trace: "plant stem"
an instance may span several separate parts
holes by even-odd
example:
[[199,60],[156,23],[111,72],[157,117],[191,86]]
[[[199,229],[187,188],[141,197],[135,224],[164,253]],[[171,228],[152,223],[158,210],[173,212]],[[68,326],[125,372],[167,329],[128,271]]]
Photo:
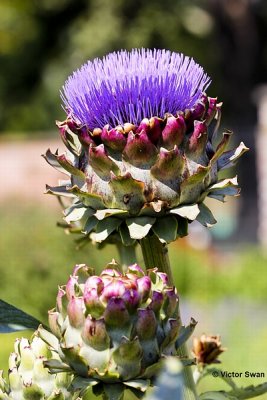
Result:
[[129,265],[136,263],[136,247],[134,246],[125,246],[121,243],[117,243],[117,247],[120,258],[120,261],[122,266],[122,270],[125,271]]
[[238,388],[230,392],[227,392],[227,394],[232,395],[232,396],[242,400],[249,399],[256,397],[263,394],[267,392],[267,382],[264,383],[256,386],[250,386],[242,388]]
[[[154,235],[143,238],[140,242],[144,259],[145,265],[147,269],[156,267],[162,272],[167,273],[169,280],[169,284],[173,286],[174,282],[170,265],[168,254],[168,250],[167,245],[162,244],[158,238]],[[192,371],[190,366],[183,368],[183,378],[184,382],[183,397],[184,400],[196,400],[197,398],[196,387],[194,381]],[[178,355],[181,357],[188,357],[188,351],[186,345],[182,345],[178,350]],[[180,311],[178,311],[179,315],[178,316],[180,319]]]

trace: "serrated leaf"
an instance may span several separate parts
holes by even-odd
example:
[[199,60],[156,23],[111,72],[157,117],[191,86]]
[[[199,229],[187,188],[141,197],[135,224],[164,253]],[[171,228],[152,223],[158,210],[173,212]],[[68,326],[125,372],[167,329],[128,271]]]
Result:
[[131,238],[136,239],[141,239],[145,237],[148,233],[151,228],[156,221],[156,218],[148,217],[136,217],[134,218],[130,218],[126,220],[126,223],[128,227],[130,234]]
[[178,207],[171,210],[170,213],[178,215],[184,218],[186,218],[190,220],[195,220],[198,215],[200,211],[197,203],[192,205],[187,205]]
[[162,243],[168,243],[177,239],[177,232],[178,224],[176,218],[173,216],[167,216],[162,218],[158,218],[152,228],[154,232]]
[[207,227],[211,227],[213,225],[217,222],[209,208],[203,203],[202,203],[200,204],[199,205],[200,212],[197,217],[198,218],[196,218],[198,222],[200,222],[203,226]]
[[109,217],[105,219],[100,221],[99,221],[96,227],[96,231],[94,237],[95,241],[97,242],[101,242],[105,240],[112,232],[118,228],[122,221],[120,219],[113,217]]
[[32,329],[34,330],[37,329],[41,322],[23,311],[17,308],[10,304],[9,304],[2,300],[0,300],[0,333],[8,333],[17,331],[21,330]]

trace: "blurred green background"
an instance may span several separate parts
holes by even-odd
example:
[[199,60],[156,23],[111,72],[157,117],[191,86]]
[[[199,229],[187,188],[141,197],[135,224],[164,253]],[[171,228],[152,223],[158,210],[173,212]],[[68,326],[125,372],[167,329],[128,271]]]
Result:
[[[60,89],[69,74],[89,58],[100,57],[111,51],[135,47],[166,48],[192,56],[203,66],[213,81],[208,93],[224,101],[222,128],[235,129],[235,142],[243,140],[252,150],[240,160],[238,168],[242,190],[242,197],[222,205],[211,204],[219,224],[208,233],[193,225],[190,238],[177,241],[170,246],[170,256],[181,303],[183,318],[187,323],[192,316],[199,321],[196,333],[221,334],[223,345],[229,349],[222,357],[224,371],[264,372],[267,380],[267,275],[267,253],[258,231],[260,213],[258,192],[260,178],[257,168],[257,144],[258,125],[255,89],[266,81],[267,61],[267,2],[263,0],[208,0],[202,1],[164,0],[56,0],[2,0],[0,4],[0,174],[1,178],[0,213],[1,228],[0,233],[0,298],[16,305],[45,322],[47,310],[53,307],[58,284],[65,283],[75,263],[86,263],[100,270],[113,257],[117,258],[116,249],[108,245],[101,253],[90,245],[78,251],[72,238],[55,226],[63,217],[55,199],[42,195],[46,183],[53,185],[59,176],[47,166],[40,156],[49,146],[53,150],[60,146],[54,123],[55,119],[64,120],[59,94]],[[7,357],[12,348],[14,338],[22,334],[0,335],[0,368],[6,368]],[[216,379],[210,378],[208,387],[224,388]],[[241,379],[242,384],[260,383],[260,379]],[[142,255],[138,252],[138,262],[142,265]],[[203,381],[202,390],[207,387]]]

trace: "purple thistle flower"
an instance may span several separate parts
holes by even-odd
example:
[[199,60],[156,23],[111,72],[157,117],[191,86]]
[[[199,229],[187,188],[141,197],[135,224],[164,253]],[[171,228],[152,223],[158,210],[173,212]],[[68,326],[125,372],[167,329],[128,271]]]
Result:
[[166,113],[175,114],[193,106],[199,99],[210,83],[210,79],[201,67],[191,58],[178,53],[164,50],[135,49],[129,52],[122,51],[109,54],[101,60],[89,61],[71,75],[67,80],[61,93],[62,98],[66,112],[79,124],[86,125],[91,131],[95,128],[102,128],[107,124],[113,127],[127,123],[138,125],[144,118],[158,117],[163,118]]
[[[166,243],[186,235],[188,222],[197,219],[205,226],[212,226],[216,221],[211,212],[203,203],[206,196],[223,201],[226,195],[239,195],[237,178],[219,180],[219,171],[232,166],[247,149],[243,142],[235,149],[226,151],[231,137],[231,132],[224,132],[220,139],[219,127],[222,103],[204,93],[210,83],[210,79],[201,67],[192,59],[183,55],[164,50],[135,49],[130,52],[124,51],[107,55],[103,60],[97,59],[84,65],[69,77],[62,91],[62,97],[68,116],[64,122],[57,122],[62,140],[73,157],[63,154],[53,154],[48,150],[45,157],[48,163],[57,169],[64,170],[72,176],[64,185],[57,187],[48,187],[48,193],[63,196],[73,196],[72,206],[65,210],[65,218],[72,231],[79,217],[81,232],[96,242],[110,241],[122,240],[126,246],[137,240],[141,240],[149,233],[155,234],[161,241]],[[66,288],[68,300],[78,290],[72,278]],[[113,263],[108,268],[103,283],[116,277]],[[145,280],[139,270],[142,287],[137,289],[145,291]],[[132,265],[129,276],[139,268]],[[164,284],[166,279],[162,273],[161,279]]]

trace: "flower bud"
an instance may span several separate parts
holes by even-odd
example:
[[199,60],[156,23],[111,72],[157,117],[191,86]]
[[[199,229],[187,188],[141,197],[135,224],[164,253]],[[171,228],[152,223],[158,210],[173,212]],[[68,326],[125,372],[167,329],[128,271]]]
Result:
[[203,364],[203,365],[215,363],[220,363],[219,359],[218,361],[218,356],[227,349],[222,348],[221,345],[220,337],[218,336],[211,336],[203,334],[200,338],[196,338],[196,336],[193,340],[193,350],[192,350],[197,360],[198,364]]
[[67,312],[71,326],[76,327],[74,328],[79,328],[83,325],[84,319],[84,302],[82,297],[77,297],[73,296],[70,300],[67,308]]

